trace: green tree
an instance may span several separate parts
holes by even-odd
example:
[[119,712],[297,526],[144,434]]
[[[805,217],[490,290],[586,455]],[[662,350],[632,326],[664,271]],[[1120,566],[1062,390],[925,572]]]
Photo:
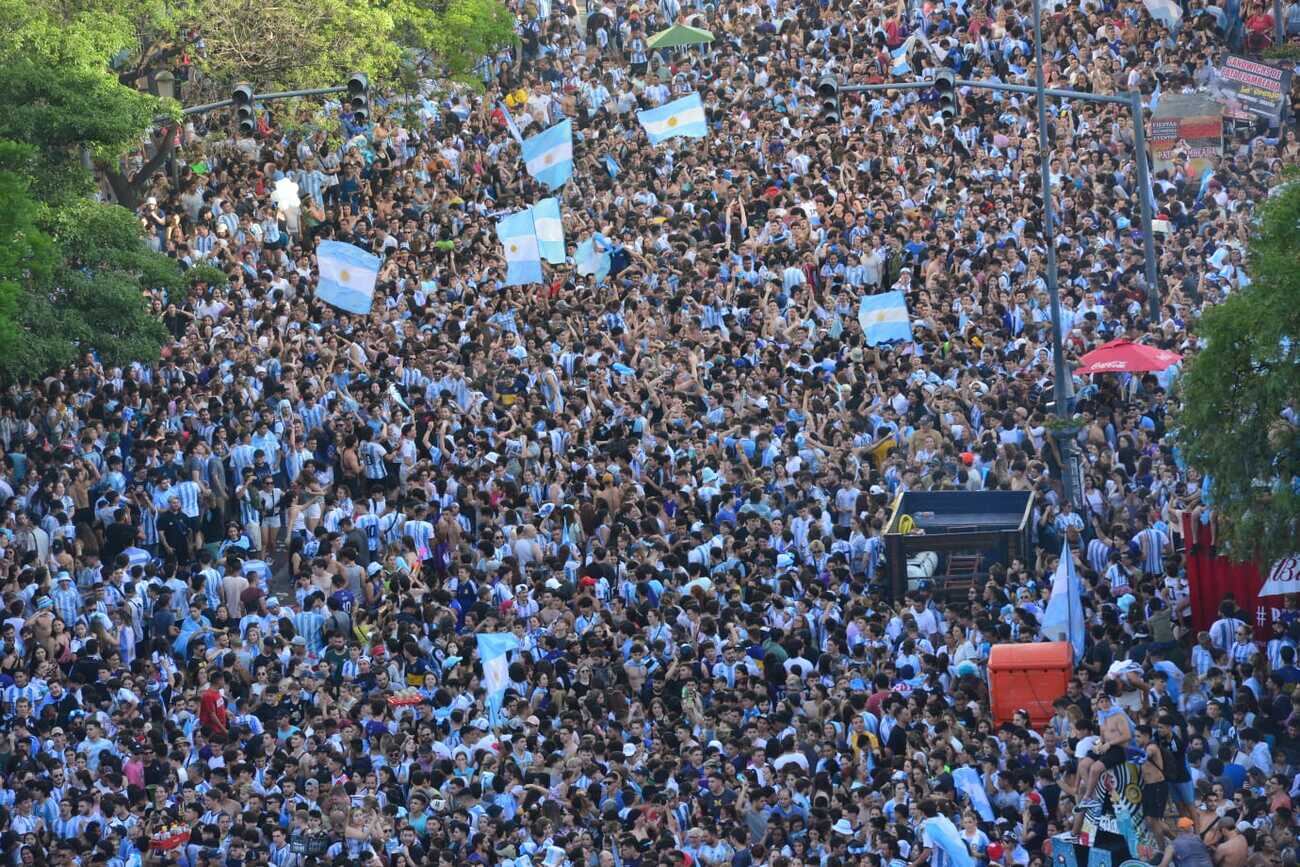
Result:
[[1290,182],[1256,209],[1256,231],[1247,250],[1251,285],[1205,311],[1197,330],[1203,347],[1189,365],[1180,382],[1181,409],[1176,418],[1179,442],[1188,463],[1210,476],[1213,507],[1220,520],[1220,537],[1236,559],[1258,558],[1264,564],[1300,551],[1300,433],[1281,413],[1300,398],[1300,266],[1300,183]]
[[514,39],[514,17],[499,0],[382,0],[378,1],[392,11],[402,44],[429,54],[447,78],[464,83],[478,83],[473,71],[482,58],[497,51]]
[[56,253],[53,242],[37,223],[40,206],[30,193],[29,167],[34,161],[35,149],[15,142],[0,140],[0,353],[18,346],[23,335],[18,320],[19,304],[30,287],[47,284],[56,266]]
[[72,21],[60,28],[33,10],[0,0],[0,9],[15,13],[11,28],[0,34],[0,97],[9,107],[0,117],[0,259],[0,375],[9,378],[39,375],[70,362],[83,352],[93,350],[110,363],[156,358],[165,334],[149,310],[145,291],[181,285],[181,273],[175,262],[147,248],[136,216],[125,208],[93,201],[94,184],[87,162],[114,163],[137,144],[163,109],[157,98],[123,85],[109,69],[106,56],[95,57],[121,43],[110,29]]

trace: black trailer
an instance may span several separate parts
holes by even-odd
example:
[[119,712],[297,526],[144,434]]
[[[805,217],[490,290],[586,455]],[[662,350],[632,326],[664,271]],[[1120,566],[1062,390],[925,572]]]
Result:
[[1014,558],[1030,562],[1033,493],[1029,491],[938,491],[934,492],[906,492],[897,497],[885,533],[887,592],[895,600],[924,582],[937,593],[953,598],[986,576],[993,563],[1009,564]]

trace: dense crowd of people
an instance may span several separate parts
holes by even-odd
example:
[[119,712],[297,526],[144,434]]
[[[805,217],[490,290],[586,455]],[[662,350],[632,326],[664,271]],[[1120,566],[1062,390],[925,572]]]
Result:
[[[1198,635],[1188,620],[1182,515],[1208,527],[1211,505],[1170,439],[1176,374],[1077,378],[1083,496],[1065,499],[1051,413],[1052,362],[1034,101],[963,89],[955,118],[936,117],[930,92],[844,95],[840,123],[823,122],[813,87],[826,71],[857,81],[889,81],[906,43],[913,75],[944,65],[969,78],[1032,83],[1032,30],[1027,3],[719,2],[692,8],[668,1],[580,10],[562,3],[520,8],[517,46],[484,63],[485,90],[430,90],[418,101],[376,98],[371,123],[290,135],[270,107],[255,138],[235,140],[219,118],[187,128],[180,184],[161,174],[139,214],[151,243],[209,279],[153,301],[171,336],[160,362],[110,369],[89,355],[74,369],[5,390],[0,406],[3,604],[0,661],[0,846],[20,865],[503,865],[535,867],[962,865],[930,832],[935,816],[952,820],[974,864],[1044,867],[1052,835],[1071,831],[1115,755],[1139,762],[1155,855],[1178,865],[1295,864],[1300,716],[1292,700],[1300,619],[1283,618],[1265,642],[1227,599],[1220,622]],[[1250,283],[1242,261],[1252,212],[1297,148],[1265,124],[1233,127],[1208,185],[1178,164],[1155,175],[1160,286],[1145,285],[1131,120],[1118,106],[1054,101],[1048,111],[1063,326],[1068,359],[1119,336],[1193,355],[1198,311]],[[1089,0],[1048,10],[1044,24],[1047,86],[1102,93],[1194,90],[1228,49],[1219,17],[1188,3],[1176,33],[1132,0]],[[963,599],[920,581],[901,599],[887,593],[882,535],[894,496],[916,490],[1033,491],[1033,555],[992,568]],[[569,246],[597,232],[611,244],[607,279],[551,266],[545,284],[508,288],[494,220],[547,194],[525,171],[501,107],[529,134],[569,116],[576,126],[576,170],[559,194]],[[1087,650],[1048,724],[992,720],[985,668],[991,645],[1035,641],[1062,551],[1076,560],[1088,623]],[[343,240],[384,257],[372,313],[351,316],[314,297],[316,241]],[[710,135],[649,146],[634,113],[695,91],[704,98]],[[860,296],[893,289],[906,293],[914,341],[869,346],[856,316]],[[500,707],[488,702],[474,636],[508,631],[517,638]],[[652,53],[647,37],[686,15],[716,35],[713,44]],[[270,198],[282,179],[297,183],[300,203]]]

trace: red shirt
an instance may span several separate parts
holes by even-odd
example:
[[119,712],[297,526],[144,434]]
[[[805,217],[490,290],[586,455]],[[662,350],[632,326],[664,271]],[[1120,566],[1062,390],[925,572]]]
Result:
[[204,730],[224,734],[228,729],[228,714],[224,697],[218,690],[210,688],[202,693],[200,701],[199,716],[199,721]]

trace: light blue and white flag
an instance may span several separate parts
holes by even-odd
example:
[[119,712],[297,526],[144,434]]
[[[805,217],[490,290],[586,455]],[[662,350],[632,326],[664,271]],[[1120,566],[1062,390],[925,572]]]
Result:
[[1085,628],[1081,581],[1075,568],[1068,542],[1063,544],[1062,554],[1052,580],[1051,595],[1040,626],[1040,635],[1051,641],[1069,641],[1072,646],[1075,665],[1080,662],[1084,654]]
[[980,816],[985,821],[993,822],[996,818],[990,802],[983,782],[979,774],[975,769],[968,767],[961,767],[951,771],[955,787],[969,798],[971,806]]
[[904,295],[900,290],[873,295],[863,296],[860,302],[858,318],[868,345],[872,346],[893,341],[908,341],[912,339],[912,333],[909,316]]
[[607,172],[611,178],[617,178],[622,170],[620,165],[612,155],[607,154],[603,156],[603,163]]
[[567,119],[521,142],[522,153],[528,174],[553,190],[563,185],[572,175],[574,163],[571,120]]
[[652,145],[657,145],[664,141],[677,136],[694,137],[701,138],[706,136],[708,131],[706,117],[699,93],[694,93],[668,103],[660,107],[638,112],[637,116]]
[[1148,109],[1154,112],[1158,107],[1162,93],[1161,84],[1157,81],[1154,89],[1149,99]]
[[565,260],[565,247],[561,214],[559,203],[555,197],[539,200],[531,209],[541,258],[552,264],[563,264]]
[[1208,191],[1210,182],[1215,178],[1215,173],[1212,168],[1206,167],[1203,171],[1199,188],[1194,204],[1198,205],[1203,201]]
[[576,270],[580,276],[595,275],[598,284],[604,281],[611,269],[611,257],[608,251],[608,244],[602,235],[597,234],[584,240],[578,245],[575,257]]
[[1154,19],[1163,23],[1172,31],[1177,31],[1180,27],[1183,16],[1182,8],[1176,0],[1143,0],[1143,4],[1148,12]]
[[947,857],[947,861],[954,867],[974,867],[975,862],[954,823],[945,816],[939,815],[924,820],[922,824],[924,843],[928,843],[931,848],[939,848]]
[[520,647],[519,640],[511,633],[476,633],[478,655],[483,669],[483,685],[485,690],[490,724],[495,727],[498,723],[500,708],[509,681],[508,660],[507,653]]
[[317,261],[320,276],[316,292],[317,297],[338,308],[350,313],[364,315],[370,312],[381,261],[379,257],[348,243],[333,241],[321,241],[317,247]]
[[891,74],[895,76],[908,76],[912,75],[912,70],[909,58],[909,52],[913,42],[909,39],[897,48],[891,51]]
[[506,215],[497,223],[497,234],[504,248],[504,255],[507,265],[506,285],[522,285],[542,282],[543,274],[538,241],[531,208]]
[[524,140],[520,129],[504,102],[499,102],[498,107],[504,118],[507,128],[514,139],[522,146]]

